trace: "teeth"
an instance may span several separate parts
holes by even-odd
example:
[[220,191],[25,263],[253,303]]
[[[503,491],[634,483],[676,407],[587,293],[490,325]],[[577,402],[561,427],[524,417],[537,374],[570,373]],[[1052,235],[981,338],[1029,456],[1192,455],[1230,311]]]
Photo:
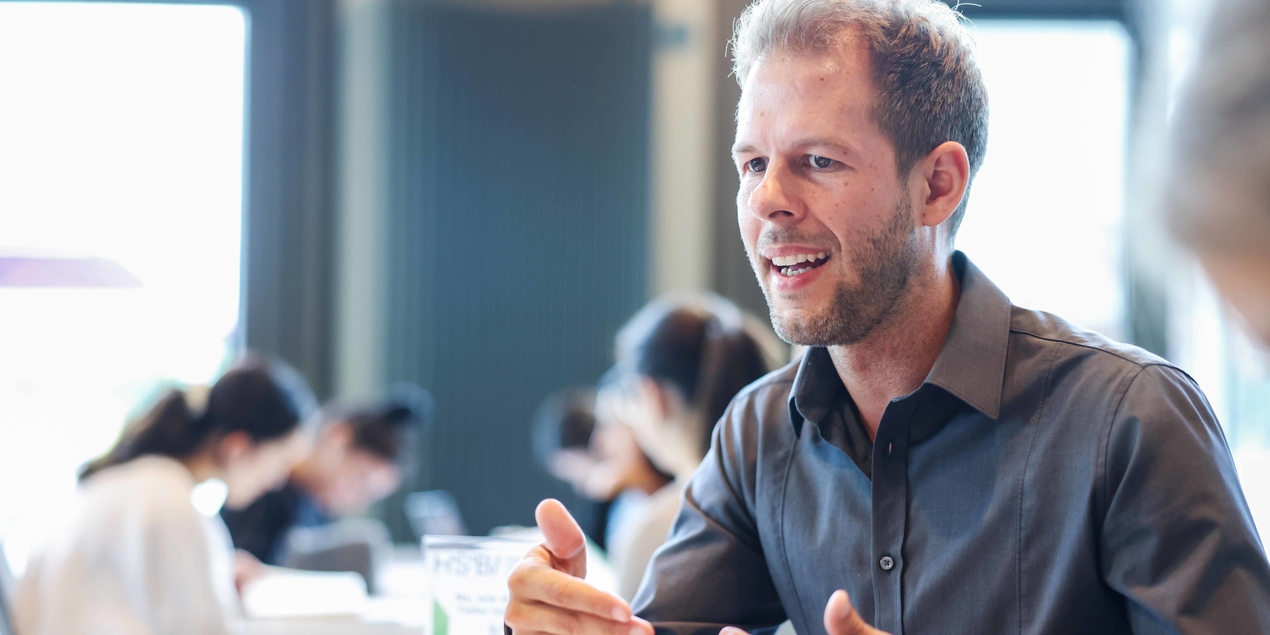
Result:
[[792,267],[784,267],[780,269],[781,275],[787,277],[795,277],[812,270],[814,267],[805,267],[796,269]]
[[772,258],[772,263],[778,267],[790,267],[805,262],[814,262],[824,260],[827,256],[827,251],[814,254],[800,254],[785,256],[779,256]]

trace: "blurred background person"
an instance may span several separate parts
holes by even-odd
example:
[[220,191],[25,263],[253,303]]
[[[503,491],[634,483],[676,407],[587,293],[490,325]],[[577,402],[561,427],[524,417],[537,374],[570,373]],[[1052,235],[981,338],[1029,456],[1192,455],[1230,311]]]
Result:
[[[244,508],[266,491],[280,485],[311,444],[310,432],[301,425],[317,404],[301,375],[281,362],[252,357],[225,373],[206,394],[206,405],[193,403],[192,391],[170,391],[148,413],[126,429],[115,447],[83,470],[81,488],[67,524],[49,538],[28,565],[17,592],[15,611],[16,630],[24,635],[62,635],[74,633],[112,633],[127,634],[192,633],[211,634],[229,632],[238,615],[233,575],[233,552],[226,529],[217,516],[221,503],[231,508]],[[218,480],[224,487],[206,486]]]
[[617,419],[614,403],[616,373],[609,372],[600,380],[601,390],[588,387],[562,390],[550,396],[540,406],[534,418],[533,440],[535,456],[541,466],[556,478],[569,484],[575,492],[592,505],[578,516],[588,538],[602,549],[608,550],[611,537],[625,524],[638,517],[647,498],[671,481],[672,477],[654,467],[625,423]]
[[655,300],[630,319],[617,336],[617,368],[620,374],[621,397],[616,409],[654,465],[674,477],[672,481],[650,496],[641,516],[615,533],[609,554],[619,576],[619,594],[628,600],[634,597],[651,556],[664,541],[678,511],[682,489],[709,450],[714,427],[737,392],[774,369],[782,359],[782,347],[762,323],[738,310],[732,303],[715,295],[686,295]]
[[1222,0],[1217,3],[1200,45],[1200,53],[1175,119],[1172,174],[1168,180],[1171,225],[1177,237],[1195,251],[1218,290],[1250,330],[1266,346],[1270,346],[1270,3],[1257,0]]
[[[431,395],[418,386],[401,384],[392,388],[383,398],[372,404],[350,408],[332,404],[324,408],[324,422],[311,449],[295,466],[282,486],[265,494],[244,509],[226,509],[221,512],[236,547],[266,564],[297,566],[288,540],[296,529],[321,529],[340,519],[363,514],[374,504],[398,490],[404,480],[418,468],[417,448],[424,424],[431,419],[434,407]],[[242,578],[250,578],[259,573],[248,559],[240,564]],[[353,567],[360,570],[370,565]]]

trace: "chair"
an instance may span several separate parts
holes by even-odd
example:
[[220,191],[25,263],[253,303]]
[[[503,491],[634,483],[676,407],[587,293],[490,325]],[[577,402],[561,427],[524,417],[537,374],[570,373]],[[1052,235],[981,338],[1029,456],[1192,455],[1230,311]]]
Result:
[[412,493],[406,496],[403,503],[405,513],[418,538],[422,539],[425,535],[464,535],[468,533],[456,500],[451,493],[445,490],[432,490]]
[[365,581],[367,589],[372,593],[376,592],[378,565],[384,562],[392,547],[391,535],[381,521],[365,518],[347,518],[324,526],[294,529],[286,536],[281,566],[296,569],[332,572],[350,571],[360,574]]

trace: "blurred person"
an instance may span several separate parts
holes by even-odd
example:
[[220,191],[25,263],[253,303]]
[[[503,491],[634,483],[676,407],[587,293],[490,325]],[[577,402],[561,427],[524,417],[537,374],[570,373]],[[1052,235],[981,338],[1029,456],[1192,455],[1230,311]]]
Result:
[[1218,0],[1201,43],[1199,57],[1181,101],[1175,122],[1172,172],[1168,180],[1171,224],[1177,237],[1194,250],[1218,290],[1262,345],[1270,347],[1270,4],[1262,0]]
[[588,387],[563,390],[547,397],[535,413],[533,428],[533,446],[536,460],[552,476],[570,485],[576,493],[592,503],[592,508],[583,516],[590,520],[584,524],[585,535],[602,549],[609,549],[612,535],[632,517],[637,517],[646,498],[672,480],[653,466],[636,441],[628,426],[616,419],[610,405],[613,401],[607,379],[601,379],[601,391]]
[[[868,635],[911,633],[1270,633],[1270,570],[1219,423],[1195,381],[1164,359],[1073,326],[1056,316],[1015,306],[954,244],[972,180],[987,152],[988,99],[968,30],[950,6],[934,0],[757,0],[737,22],[732,51],[741,94],[733,155],[739,178],[737,210],[742,242],[768,303],[774,328],[787,342],[809,347],[801,359],[742,390],[717,427],[710,452],[687,485],[669,540],[657,552],[633,604],[578,581],[586,566],[580,531],[559,503],[544,500],[536,512],[544,539],[511,574],[505,621],[515,633],[633,634],[766,633],[787,618],[801,634]],[[1045,147],[1037,147],[1038,167],[1054,171],[1053,187],[1066,187],[1060,166],[1044,165]]]
[[81,474],[81,487],[67,523],[38,550],[19,583],[15,605],[15,623],[21,635],[61,635],[104,633],[115,635],[220,634],[236,630],[239,614],[233,576],[233,551],[227,531],[216,515],[221,499],[200,484],[223,482],[223,505],[241,509],[269,489],[278,486],[307,450],[311,434],[302,423],[316,405],[312,393],[298,373],[281,362],[252,357],[225,373],[207,392],[205,405],[196,404],[194,391],[171,391],[123,433],[118,443],[105,455],[87,466]]
[[[246,508],[228,508],[221,512],[236,547],[264,564],[284,565],[287,557],[287,538],[294,529],[324,527],[340,518],[364,513],[371,505],[397,491],[405,478],[417,468],[417,447],[424,422],[431,418],[434,407],[431,395],[417,385],[401,384],[392,388],[384,398],[367,406],[348,408],[333,403],[324,409],[324,421],[310,450],[293,468],[282,486],[261,496]],[[239,563],[240,582],[248,581],[260,573],[249,558],[242,558]]]
[[532,428],[532,443],[535,459],[544,470],[553,477],[568,484],[579,494],[583,494],[587,479],[598,460],[590,450],[591,439],[596,427],[596,394],[593,388],[583,387],[562,390],[547,397],[540,405],[534,414]]
[[646,454],[658,468],[675,479],[651,495],[638,517],[615,533],[610,555],[619,577],[619,595],[629,600],[635,596],[653,553],[662,545],[678,512],[683,487],[706,455],[715,425],[737,392],[774,369],[763,352],[769,345],[762,324],[744,315],[728,301],[716,296],[684,296],[653,301],[633,317],[617,335],[617,367],[623,375],[624,394],[618,409]]

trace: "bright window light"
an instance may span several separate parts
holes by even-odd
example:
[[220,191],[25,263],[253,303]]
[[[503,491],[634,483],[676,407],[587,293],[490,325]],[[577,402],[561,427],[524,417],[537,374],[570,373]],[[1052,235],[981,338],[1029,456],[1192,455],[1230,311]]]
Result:
[[215,377],[235,348],[239,304],[242,215],[246,19],[234,6],[95,3],[0,2],[0,253],[0,258],[96,257],[111,260],[140,280],[140,288],[0,287],[0,508],[0,533],[7,519],[73,491],[77,466],[108,448],[131,410],[164,382],[207,382]]
[[1126,132],[1131,65],[1131,41],[1119,23],[1099,21],[1025,21],[977,20],[972,31],[978,46],[979,63],[989,92],[991,116],[986,160],[972,189],[968,211],[956,243],[1018,306],[1052,312],[1082,327],[1119,339],[1126,338],[1122,254]]

